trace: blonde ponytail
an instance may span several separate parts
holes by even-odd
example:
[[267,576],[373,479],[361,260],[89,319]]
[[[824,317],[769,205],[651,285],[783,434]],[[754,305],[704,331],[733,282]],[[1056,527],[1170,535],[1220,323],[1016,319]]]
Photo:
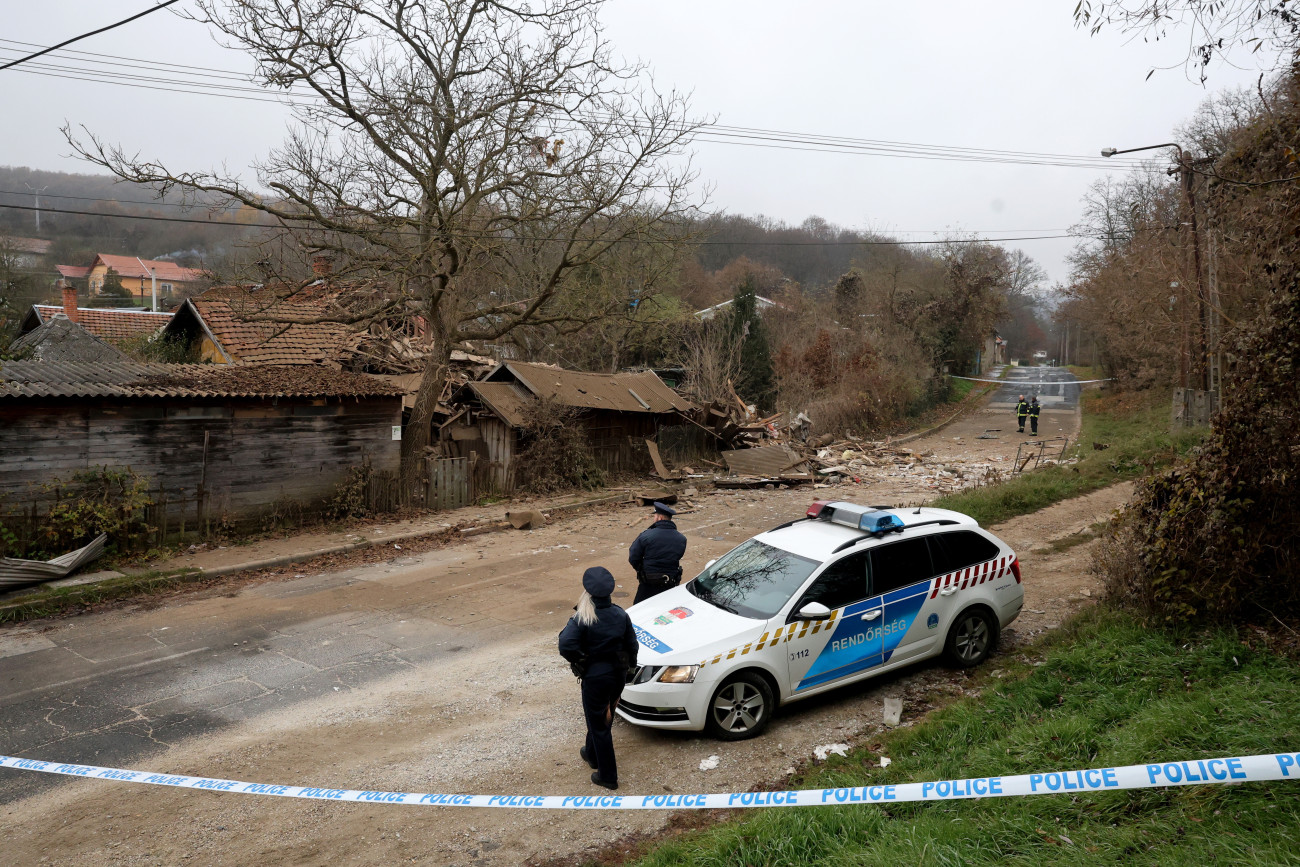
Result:
[[586,626],[593,624],[597,621],[596,612],[592,596],[588,592],[584,591],[578,601],[574,617],[579,624]]

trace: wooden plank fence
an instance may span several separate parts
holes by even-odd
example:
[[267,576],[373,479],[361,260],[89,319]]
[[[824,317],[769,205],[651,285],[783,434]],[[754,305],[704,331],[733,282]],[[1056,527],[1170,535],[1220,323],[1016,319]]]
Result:
[[425,507],[432,510],[445,510],[461,508],[471,503],[471,475],[468,458],[441,458],[427,461],[427,483],[425,495]]

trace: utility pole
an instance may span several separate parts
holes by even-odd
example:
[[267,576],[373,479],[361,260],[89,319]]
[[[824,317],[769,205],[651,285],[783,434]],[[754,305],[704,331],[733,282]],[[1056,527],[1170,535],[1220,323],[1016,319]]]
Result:
[[[1190,228],[1193,265],[1197,290],[1198,342],[1199,358],[1189,365],[1200,383],[1200,388],[1207,392],[1216,387],[1209,357],[1207,311],[1208,303],[1201,258],[1199,233],[1194,194],[1194,162],[1209,162],[1209,158],[1195,161],[1177,142],[1155,145],[1121,150],[1106,148],[1101,151],[1101,156],[1109,158],[1116,154],[1170,147],[1177,151],[1177,166],[1168,170],[1168,174],[1179,173],[1188,213],[1188,223]],[[1184,357],[1192,355],[1189,330],[1186,324],[1191,315],[1185,309],[1180,313],[1184,326]],[[1191,377],[1184,373],[1183,388],[1189,387]]]
[[48,184],[38,190],[25,183],[24,184],[29,190],[33,192],[35,200],[35,230],[38,235],[40,232],[40,208],[39,195],[48,189]]

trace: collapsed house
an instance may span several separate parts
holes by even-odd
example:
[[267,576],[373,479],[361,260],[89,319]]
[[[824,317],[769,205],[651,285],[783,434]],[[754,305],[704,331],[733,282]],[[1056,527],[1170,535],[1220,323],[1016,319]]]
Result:
[[[217,287],[180,305],[163,335],[186,345],[193,360],[216,364],[315,365],[378,377],[403,390],[405,410],[411,409],[430,352],[422,317],[406,315],[386,297],[383,289],[373,284],[334,284],[324,280],[300,289],[256,287]],[[450,372],[438,404],[444,415],[450,414],[445,403],[454,388],[490,370],[495,360],[455,348],[450,355]],[[391,316],[375,312],[392,307]]]
[[536,363],[508,362],[499,364],[480,380],[470,381],[452,393],[452,415],[441,427],[439,447],[449,457],[469,457],[473,459],[476,487],[510,493],[515,487],[514,459],[529,437],[529,427],[542,404],[573,410],[599,467],[611,473],[647,469],[652,465],[644,440],[656,438],[663,428],[681,425],[694,407],[650,371],[610,374],[576,372]]

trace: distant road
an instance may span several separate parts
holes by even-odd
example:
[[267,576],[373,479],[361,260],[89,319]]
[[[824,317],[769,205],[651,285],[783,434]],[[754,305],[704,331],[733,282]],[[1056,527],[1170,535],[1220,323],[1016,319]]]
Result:
[[[1037,394],[1040,405],[1046,408],[1070,410],[1076,408],[1081,387],[1077,383],[1077,378],[1065,368],[1042,366],[1038,367],[1009,367],[1006,371],[1006,384],[1001,385],[990,400],[990,405],[1014,407],[1022,393],[1027,400]],[[1029,383],[1046,383],[1041,385]]]

